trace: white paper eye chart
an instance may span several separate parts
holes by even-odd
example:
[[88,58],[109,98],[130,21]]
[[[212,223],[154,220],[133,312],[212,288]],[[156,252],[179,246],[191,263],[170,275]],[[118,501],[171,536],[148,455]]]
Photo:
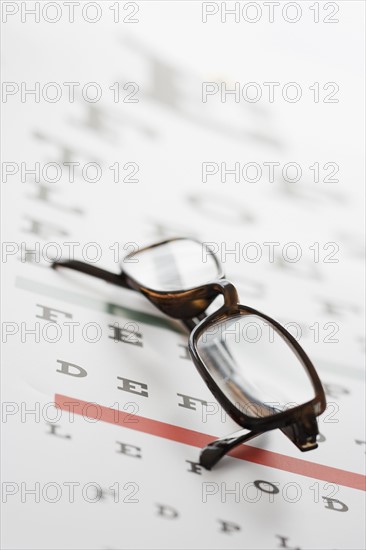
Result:
[[[2,493],[2,547],[7,549],[102,550],[134,549],[361,550],[365,547],[365,491],[364,292],[363,288],[364,152],[364,2],[314,2],[86,1],[1,2],[2,50],[2,413],[1,417]],[[277,320],[306,352],[318,373],[326,396],[325,410],[318,418],[317,449],[302,453],[280,429],[269,430],[237,447],[209,471],[200,464],[200,451],[209,443],[241,429],[201,377],[189,352],[188,333],[181,322],[189,306],[213,315],[223,304],[233,287],[211,301],[203,293],[173,314],[175,291],[201,287],[219,278],[212,252],[220,263],[223,277],[236,287],[240,303]],[[290,408],[297,404],[289,377],[273,343],[275,332],[267,323],[258,326],[236,324],[232,342],[246,338],[247,352],[240,359],[249,378],[244,390],[250,392],[258,379],[260,392],[275,383],[283,396],[290,392]],[[73,269],[52,269],[52,263],[72,260],[111,273],[109,283]],[[141,251],[145,246],[176,237],[187,237],[205,244],[173,247],[174,253]],[[222,385],[231,383],[229,346],[216,354],[214,364]],[[168,295],[165,310],[157,307],[132,282]],[[254,341],[266,341],[264,374],[258,371]]]

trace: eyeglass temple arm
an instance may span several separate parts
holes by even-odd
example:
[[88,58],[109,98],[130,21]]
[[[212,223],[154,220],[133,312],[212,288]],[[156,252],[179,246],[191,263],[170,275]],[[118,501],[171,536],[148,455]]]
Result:
[[56,269],[60,267],[64,267],[80,272],[99,278],[103,280],[131,290],[136,290],[130,287],[123,272],[120,274],[116,274],[100,268],[93,265],[89,264],[76,260],[70,260],[66,261],[54,261],[51,267],[54,269]]
[[200,458],[200,465],[204,467],[205,469],[210,470],[228,453],[233,449],[243,443],[259,435],[264,432],[256,432],[246,429],[242,429],[227,436],[212,442],[201,451]]
[[[242,429],[228,436],[216,440],[207,445],[201,452],[200,457],[200,464],[206,469],[210,470],[227,454],[233,449],[243,443],[265,432],[263,431],[251,431],[247,429]],[[316,436],[318,432],[316,419],[314,417],[312,429],[313,429],[310,435],[304,431],[304,427],[299,423],[295,423],[285,427],[279,428],[289,439],[293,443],[302,451],[306,451],[314,449],[318,447],[316,440]]]
[[[116,274],[87,263],[76,260],[70,260],[66,261],[54,261],[51,266],[54,270],[60,267],[70,269],[92,276],[96,277],[110,283],[135,291],[135,289],[129,285],[123,272],[120,274]],[[196,319],[198,320],[188,319],[182,320],[181,323],[189,333],[196,325],[198,321],[203,319],[206,315],[202,314]]]

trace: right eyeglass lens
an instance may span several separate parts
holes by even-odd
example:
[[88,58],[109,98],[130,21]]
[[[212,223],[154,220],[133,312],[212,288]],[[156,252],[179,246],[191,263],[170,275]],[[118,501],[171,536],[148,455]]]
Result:
[[258,417],[268,416],[302,404],[314,398],[315,394],[310,378],[303,364],[288,341],[278,333],[275,327],[260,316],[252,314],[239,314],[223,321],[218,322],[201,333],[197,341],[197,351],[206,368],[227,398],[241,411],[250,416]]

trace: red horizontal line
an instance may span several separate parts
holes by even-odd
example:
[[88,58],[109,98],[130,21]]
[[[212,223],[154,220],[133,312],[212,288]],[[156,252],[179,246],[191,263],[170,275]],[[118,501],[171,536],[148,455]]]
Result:
[[[55,404],[58,408],[91,418],[167,439],[188,445],[202,448],[215,439],[215,436],[208,435],[203,433],[144,417],[130,414],[107,407],[58,394],[55,394]],[[365,482],[366,476],[345,470],[323,465],[243,444],[229,453],[229,455],[239,459],[308,477],[360,490],[366,490]]]

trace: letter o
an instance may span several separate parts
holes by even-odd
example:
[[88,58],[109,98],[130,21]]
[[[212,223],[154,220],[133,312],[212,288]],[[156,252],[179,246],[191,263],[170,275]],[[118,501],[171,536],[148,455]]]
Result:
[[[254,321],[244,324],[242,328],[242,335],[244,339],[244,341],[251,343],[255,343],[259,341],[261,339],[262,333],[261,327]],[[253,326],[255,326],[256,330],[256,335],[254,339],[248,337],[248,327],[249,329]]]
[[[49,402],[51,403],[46,403],[42,408],[42,415],[43,419],[50,423],[54,423],[59,422],[62,416],[62,409],[55,406],[55,403]],[[56,417],[49,417],[48,412],[49,407],[50,408],[56,412]]]
[[[88,261],[92,263],[99,261],[102,255],[102,251],[100,246],[98,243],[94,242],[90,242],[90,243],[85,244],[82,249],[82,253],[83,259]],[[88,254],[88,251],[90,247],[94,247],[96,249],[97,253],[95,257],[96,258],[90,258]]]
[[[82,335],[85,341],[89,343],[93,343],[97,342],[101,339],[102,335],[102,333],[101,328],[99,324],[94,322],[90,322],[86,324],[85,324],[83,328],[82,329]],[[95,328],[97,333],[95,338],[93,339],[88,337],[88,330],[91,326]]]
[[[289,162],[283,166],[282,173],[283,179],[288,182],[293,183],[294,183],[300,180],[302,175],[302,171],[301,167],[298,163],[294,162]],[[294,177],[290,178],[288,174],[288,170],[291,168],[295,168],[296,170],[296,174]]]
[[[54,322],[50,322],[45,324],[42,328],[42,336],[45,341],[49,343],[53,343],[57,342],[61,339],[62,335],[62,331],[60,325]],[[48,334],[48,328],[50,327],[56,330],[56,334],[54,338],[50,338]]]
[[[242,169],[242,175],[244,180],[252,183],[256,183],[257,182],[261,179],[262,175],[262,171],[261,167],[258,163],[254,162],[249,162],[244,165]],[[248,176],[248,169],[254,167],[256,170],[256,175],[253,179]]]
[[[99,421],[102,417],[102,410],[100,406],[96,403],[87,403],[83,406],[82,411],[82,415],[84,419],[85,420],[90,423],[95,423]],[[88,412],[90,408],[94,408],[96,411],[96,415],[88,415]]]
[[[285,501],[287,502],[294,503],[299,501],[302,495],[301,487],[300,487],[298,483],[294,482],[289,482],[284,485],[284,486],[282,490],[282,495]],[[296,494],[294,498],[290,498],[288,495],[288,490],[291,486],[296,488]]]
[[[279,489],[273,484],[267,481],[263,480],[256,480],[255,482],[254,480],[254,485],[263,492],[270,494],[277,494],[279,493]],[[271,490],[263,488],[262,485],[263,484],[268,486],[272,489]]]
[[[82,15],[85,20],[89,23],[94,23],[98,22],[101,18],[102,14],[102,12],[101,8],[99,4],[95,2],[90,2],[86,4],[85,4],[82,9]],[[96,10],[96,16],[93,20],[93,18],[89,16],[88,11],[90,7],[94,7]]]
[[[90,483],[85,484],[82,489],[82,494],[83,498],[86,502],[93,503],[97,502],[101,499],[102,495],[102,491],[101,487],[98,483],[92,482],[88,482]],[[97,490],[96,491],[96,495],[94,499],[90,498],[88,495],[88,490],[91,486],[92,487]]]
[[[290,242],[285,244],[282,250],[282,256],[284,260],[290,263],[296,263],[300,260],[302,256],[302,252],[301,248],[299,244],[295,242]],[[291,259],[288,255],[288,250],[290,247],[294,247],[296,249],[297,253],[295,257]]]
[[[291,23],[295,23],[299,21],[302,15],[302,11],[301,7],[298,3],[294,2],[290,2],[286,4],[285,4],[282,9],[282,14],[285,21]],[[295,8],[296,12],[295,16],[294,18],[290,18],[288,14],[289,7],[290,8]]]
[[[295,103],[299,101],[300,100],[302,96],[302,92],[301,87],[298,83],[294,82],[289,82],[284,85],[282,89],[282,96],[284,100],[291,103]],[[293,98],[289,97],[288,93],[288,89],[292,87],[296,89],[296,94]]]
[[[62,174],[62,170],[59,164],[55,162],[47,162],[42,168],[42,176],[44,180],[48,183],[53,183],[58,182],[61,178]],[[48,173],[49,168],[55,168],[56,170],[56,174],[54,177],[50,177]]]
[[[82,169],[82,175],[85,180],[89,183],[93,183],[99,181],[101,178],[102,174],[102,170],[99,164],[95,162],[90,162],[86,164],[85,164]],[[96,174],[94,178],[90,177],[88,173],[90,168],[95,168],[96,170]]]
[[[91,82],[86,84],[85,84],[82,89],[82,95],[84,100],[90,103],[95,103],[99,101],[101,99],[102,95],[102,90],[99,84],[95,82]],[[89,88],[95,88],[96,92],[95,97],[89,97]]]
[[[244,485],[242,489],[242,495],[245,502],[254,503],[258,502],[261,498],[262,494],[259,490],[259,488],[254,484],[256,483],[249,482]],[[248,489],[252,487],[255,487],[256,491],[256,495],[253,499],[248,496]]]
[[[61,259],[62,255],[62,250],[60,245],[56,242],[50,242],[45,244],[42,248],[42,256],[43,260],[48,261],[46,262],[53,263],[54,261],[58,261]],[[56,256],[53,256],[49,257],[48,254],[48,249],[50,248],[55,248],[56,252]]]
[[[49,103],[55,103],[59,101],[61,99],[62,95],[62,91],[61,87],[58,83],[54,82],[50,82],[45,84],[42,88],[42,95],[43,99]],[[50,88],[54,88],[56,89],[56,93],[55,97],[49,97],[48,94],[48,89]]]
[[[254,82],[249,82],[244,85],[242,89],[242,95],[244,100],[250,103],[254,103],[258,102],[261,98],[262,96],[262,92],[261,87],[258,83]],[[253,86],[256,90],[257,94],[254,98],[250,98],[248,95],[248,89]]]
[[[291,333],[292,336],[298,341],[301,339],[302,335],[302,330],[300,325],[296,322],[289,322],[285,324],[284,323],[284,328]],[[296,330],[296,334],[294,334],[290,331],[290,327],[294,327]]]
[[[60,6],[55,2],[49,2],[43,6],[42,9],[42,15],[43,19],[49,23],[54,23],[58,22],[61,18],[62,14],[62,10]],[[56,9],[56,18],[50,18],[48,14],[48,10],[49,6]]]
[[[61,499],[62,493],[61,487],[56,483],[54,482],[50,482],[45,484],[42,488],[42,496],[45,501],[49,503],[53,503],[57,502]],[[48,496],[48,491],[49,487],[56,488],[56,495],[53,499]]]
[[[249,262],[250,263],[256,263],[261,259],[262,255],[262,253],[261,248],[259,244],[255,242],[249,242],[244,245],[242,251],[242,255],[244,260]],[[251,247],[253,247],[257,250],[257,254],[255,258],[250,258],[247,254],[247,249]]]
[[[251,23],[255,23],[261,19],[262,15],[262,10],[260,5],[256,2],[249,2],[245,3],[242,9],[242,16],[245,21]],[[248,10],[254,7],[256,11],[256,17],[254,18],[250,18],[248,14]]]

